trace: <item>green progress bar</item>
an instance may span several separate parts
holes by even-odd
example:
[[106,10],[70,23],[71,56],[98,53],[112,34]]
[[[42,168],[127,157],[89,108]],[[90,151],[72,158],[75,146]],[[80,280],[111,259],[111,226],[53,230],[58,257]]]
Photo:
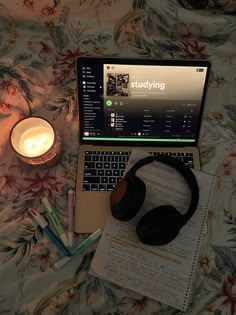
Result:
[[152,139],[140,138],[136,139],[132,138],[112,138],[94,137],[83,137],[83,140],[95,140],[112,141],[137,141],[156,142],[195,142],[195,140],[191,139]]

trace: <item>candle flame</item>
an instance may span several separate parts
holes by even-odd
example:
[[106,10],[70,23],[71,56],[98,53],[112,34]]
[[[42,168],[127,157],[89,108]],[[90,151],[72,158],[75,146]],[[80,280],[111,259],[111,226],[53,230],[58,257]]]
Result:
[[19,143],[19,150],[22,155],[30,157],[34,157],[39,156],[43,154],[49,150],[52,145],[54,141],[54,133],[49,129],[45,127],[37,126],[38,127],[33,127],[24,132],[21,137]]

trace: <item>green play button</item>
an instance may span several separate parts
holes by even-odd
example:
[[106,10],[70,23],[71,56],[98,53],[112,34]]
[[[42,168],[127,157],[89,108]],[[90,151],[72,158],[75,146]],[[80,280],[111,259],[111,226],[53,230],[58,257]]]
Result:
[[107,106],[111,106],[112,105],[112,101],[111,100],[107,100],[106,103]]

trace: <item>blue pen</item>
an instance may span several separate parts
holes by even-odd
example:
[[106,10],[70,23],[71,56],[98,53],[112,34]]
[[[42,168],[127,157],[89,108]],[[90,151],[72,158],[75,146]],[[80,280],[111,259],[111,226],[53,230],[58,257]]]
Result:
[[71,255],[70,251],[69,251],[63,243],[50,228],[48,225],[48,223],[46,221],[35,209],[29,208],[29,211],[39,225],[45,232],[48,236],[57,246],[64,254],[65,255],[70,257]]

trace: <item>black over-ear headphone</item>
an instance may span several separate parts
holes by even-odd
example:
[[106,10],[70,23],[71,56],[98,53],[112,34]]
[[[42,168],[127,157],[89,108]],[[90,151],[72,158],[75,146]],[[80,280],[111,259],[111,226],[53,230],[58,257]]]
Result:
[[188,221],[194,213],[197,207],[199,199],[199,187],[196,179],[190,168],[178,160],[177,159],[163,156],[149,156],[139,161],[131,167],[131,169],[126,173],[125,177],[118,182],[111,193],[110,200],[111,212],[113,217],[121,221],[127,221],[133,218],[138,212],[144,201],[146,193],[146,187],[144,182],[140,178],[135,175],[137,170],[143,166],[155,161],[165,163],[174,168],[182,174],[189,186],[191,191],[191,199],[189,207],[185,214],[182,215],[176,208],[170,205],[165,205],[152,209],[141,218],[136,227],[136,232],[141,242],[148,245],[165,245],[174,239],[178,234],[180,230]]

